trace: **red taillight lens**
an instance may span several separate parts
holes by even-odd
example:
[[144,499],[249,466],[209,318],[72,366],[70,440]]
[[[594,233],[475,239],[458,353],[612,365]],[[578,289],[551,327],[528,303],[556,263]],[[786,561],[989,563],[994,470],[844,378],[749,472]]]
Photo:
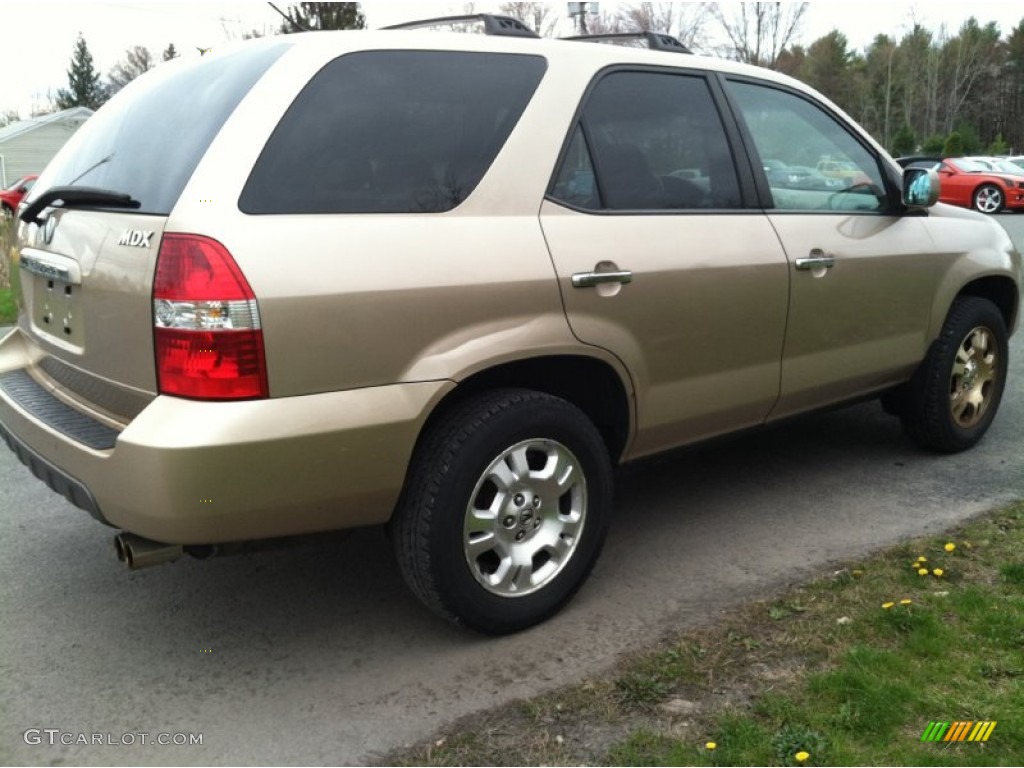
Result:
[[263,398],[268,396],[264,347],[258,307],[250,286],[228,251],[217,241],[197,235],[168,234],[163,237],[158,257],[154,285],[155,348],[159,391],[164,394],[211,400]]

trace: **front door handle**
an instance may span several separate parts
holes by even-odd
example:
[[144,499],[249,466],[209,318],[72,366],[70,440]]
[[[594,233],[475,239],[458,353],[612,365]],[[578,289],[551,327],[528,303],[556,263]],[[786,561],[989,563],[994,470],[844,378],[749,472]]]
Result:
[[821,249],[813,249],[807,258],[797,258],[795,261],[795,266],[797,270],[807,271],[822,267],[828,269],[832,268],[835,263],[835,258],[825,254]]
[[631,282],[633,278],[631,271],[610,271],[608,272],[594,272],[574,273],[571,278],[573,287],[579,288],[595,286],[608,283],[616,283],[625,284]]

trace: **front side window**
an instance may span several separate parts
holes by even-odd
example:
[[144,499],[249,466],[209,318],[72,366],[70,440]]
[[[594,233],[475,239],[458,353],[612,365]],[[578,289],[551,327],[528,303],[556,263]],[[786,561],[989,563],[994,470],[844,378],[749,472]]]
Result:
[[254,167],[238,202],[242,212],[253,214],[326,213],[423,213],[448,211],[462,202],[475,188],[508,138],[543,76],[546,61],[538,56],[430,51],[370,51],[344,55],[326,65],[303,89],[276,127]]
[[741,207],[741,200],[736,172],[725,131],[704,77],[655,72],[613,72],[600,80],[589,97],[551,191],[552,198],[583,208],[610,210],[675,210]]
[[779,210],[845,210],[874,211],[888,207],[887,194],[877,159],[833,116],[808,100],[784,90],[734,80],[729,86],[751,134],[773,197],[774,207]]

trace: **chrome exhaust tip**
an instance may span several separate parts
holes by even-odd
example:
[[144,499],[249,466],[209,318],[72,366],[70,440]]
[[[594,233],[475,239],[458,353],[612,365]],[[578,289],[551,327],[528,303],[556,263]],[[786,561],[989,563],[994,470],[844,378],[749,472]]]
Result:
[[181,557],[184,551],[183,545],[174,545],[153,541],[130,533],[122,532],[114,537],[115,551],[119,561],[124,562],[129,569],[135,570],[173,561]]

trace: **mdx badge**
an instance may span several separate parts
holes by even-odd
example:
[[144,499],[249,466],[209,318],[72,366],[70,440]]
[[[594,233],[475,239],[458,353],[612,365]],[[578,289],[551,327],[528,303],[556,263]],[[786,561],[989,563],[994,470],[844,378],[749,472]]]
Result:
[[141,247],[150,248],[150,239],[153,233],[152,231],[130,230],[124,230],[118,242],[118,245]]

